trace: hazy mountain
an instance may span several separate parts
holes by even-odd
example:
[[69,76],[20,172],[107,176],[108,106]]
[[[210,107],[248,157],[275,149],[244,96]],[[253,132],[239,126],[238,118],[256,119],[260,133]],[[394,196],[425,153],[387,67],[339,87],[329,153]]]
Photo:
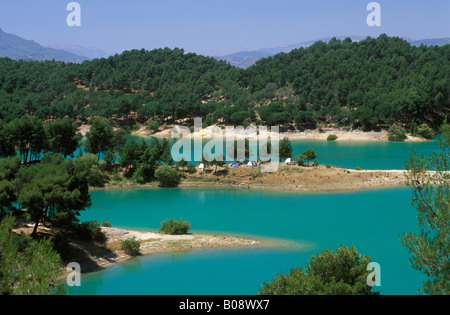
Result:
[[66,43],[62,43],[58,44],[53,44],[45,45],[51,48],[62,50],[75,54],[75,55],[84,56],[90,59],[102,58],[106,58],[114,54],[112,54],[97,48],[93,47],[87,47],[74,44]]
[[[291,51],[302,47],[307,48],[319,40],[313,40],[297,44],[288,46],[271,48],[260,49],[255,51],[239,52],[228,55],[214,58],[221,60],[224,60],[237,67],[243,68],[247,68],[255,64],[259,59],[264,58],[270,57],[283,52],[287,53]],[[433,45],[443,46],[450,43],[450,38],[433,39],[417,40],[406,38],[407,41],[413,45],[418,46],[423,44],[428,46]],[[352,38],[353,42],[358,42],[367,38],[364,36],[340,36],[342,37],[335,37],[340,40],[343,40],[348,37]],[[318,39],[324,42],[329,42],[332,37],[327,38]]]
[[26,40],[15,35],[3,32],[0,27],[0,57],[6,57],[17,60],[23,59],[24,60],[36,60],[34,61],[55,60],[69,62],[79,63],[90,58],[80,56],[63,50],[44,47],[32,40]]
[[412,45],[419,46],[423,44],[427,46],[443,46],[449,44],[450,44],[450,37],[446,37],[446,38],[433,39],[415,40],[408,40]]

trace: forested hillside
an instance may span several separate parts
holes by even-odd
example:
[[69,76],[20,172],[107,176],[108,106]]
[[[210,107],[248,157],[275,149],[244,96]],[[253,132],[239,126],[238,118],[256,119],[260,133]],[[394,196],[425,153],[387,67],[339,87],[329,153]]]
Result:
[[434,127],[439,126],[450,110],[450,44],[443,47],[411,46],[407,41],[382,35],[377,39],[370,38],[354,44],[348,39],[342,41],[334,39],[327,44],[318,42],[308,48],[302,48],[259,61],[249,69],[238,69],[215,59],[187,53],[180,49],[134,50],[104,59],[98,59],[77,64],[57,62],[14,61],[6,58],[0,59],[0,119],[7,123],[26,114],[33,115],[45,120],[68,117],[82,123],[89,123],[90,119],[101,116],[111,119],[115,124],[132,126],[150,119],[162,123],[202,116],[206,125],[218,123],[233,125],[263,124],[302,129],[328,125],[368,130],[384,128],[395,123],[405,125],[426,123]]

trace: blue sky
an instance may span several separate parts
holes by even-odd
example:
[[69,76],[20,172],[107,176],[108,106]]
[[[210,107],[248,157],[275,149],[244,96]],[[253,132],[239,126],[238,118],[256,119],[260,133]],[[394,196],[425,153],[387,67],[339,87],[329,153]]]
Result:
[[178,47],[197,53],[213,55],[223,55],[231,52],[289,45],[332,36],[359,35],[375,37],[383,33],[393,36],[409,37],[415,39],[450,37],[450,0],[389,0],[377,1],[381,6],[382,27],[369,27],[365,21],[369,12],[365,10],[370,0],[229,0],[225,1],[211,0],[78,0],[82,10],[81,14],[82,22],[81,27],[67,27],[66,18],[69,12],[65,9],[70,0],[1,0],[0,26],[4,31],[47,45],[65,43],[98,48],[113,53],[131,49],[151,49],[163,47]]

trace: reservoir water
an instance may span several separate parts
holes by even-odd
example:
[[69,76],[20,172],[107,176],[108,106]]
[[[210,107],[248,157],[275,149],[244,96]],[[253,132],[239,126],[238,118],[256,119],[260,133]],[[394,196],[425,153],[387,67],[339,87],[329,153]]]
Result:
[[293,153],[293,157],[310,148],[314,148],[318,155],[319,164],[337,166],[352,169],[358,167],[370,170],[403,170],[406,162],[410,157],[414,150],[419,154],[429,155],[435,151],[440,151],[439,143],[437,139],[418,143],[406,142],[375,142],[371,143],[363,142],[335,142],[300,140],[292,141]]
[[[269,281],[281,271],[288,272],[291,268],[304,266],[312,256],[326,249],[334,250],[342,244],[346,246],[355,246],[361,254],[371,256],[372,261],[380,264],[382,271],[382,286],[376,289],[383,294],[416,294],[424,279],[422,273],[413,270],[408,261],[409,256],[399,239],[401,234],[417,230],[416,210],[411,205],[412,193],[408,187],[344,193],[292,193],[238,190],[192,189],[153,189],[92,192],[93,207],[82,213],[81,221],[102,220],[111,221],[114,227],[141,230],[158,230],[161,222],[168,218],[183,219],[191,222],[194,233],[206,232],[282,240],[283,247],[267,248],[242,248],[202,250],[140,257],[82,277],[82,287],[70,289],[72,294],[256,294],[264,281]],[[293,157],[311,147],[315,149],[320,163],[349,168],[378,169],[382,170],[402,169],[414,150],[426,156],[439,149],[438,140],[417,143],[376,142],[372,143],[309,141],[292,141]]]
[[[391,170],[395,169],[400,170],[404,169],[405,163],[410,157],[414,150],[419,154],[423,154],[427,156],[433,152],[440,150],[438,139],[422,142],[332,142],[312,140],[291,140],[293,152],[292,156],[295,157],[310,148],[314,148],[318,156],[318,162],[323,165],[329,165],[353,169],[357,167],[370,170]],[[192,153],[192,161],[195,156],[200,156],[201,153]],[[226,156],[226,144],[224,143],[223,147],[225,151],[223,155]],[[131,136],[134,138],[139,141],[139,137]],[[192,145],[192,152],[194,152],[194,145]],[[209,141],[205,140],[203,146]]]
[[291,268],[304,266],[312,256],[326,249],[334,250],[341,245],[356,247],[359,253],[369,256],[381,266],[381,287],[376,289],[383,294],[416,294],[424,279],[421,273],[412,269],[408,261],[408,254],[398,238],[404,233],[417,230],[416,210],[411,206],[412,192],[407,187],[343,193],[292,193],[238,190],[193,189],[153,189],[92,192],[93,207],[82,213],[81,220],[106,220],[112,222],[114,227],[141,230],[158,230],[161,222],[168,218],[182,218],[191,222],[193,233],[206,232],[283,240],[283,246],[271,248],[243,248],[200,250],[168,254],[160,254],[136,258],[95,273],[83,275],[81,287],[71,289],[70,294],[204,294],[223,295],[236,294],[257,294],[259,286],[265,281],[269,281],[281,271],[288,272]]

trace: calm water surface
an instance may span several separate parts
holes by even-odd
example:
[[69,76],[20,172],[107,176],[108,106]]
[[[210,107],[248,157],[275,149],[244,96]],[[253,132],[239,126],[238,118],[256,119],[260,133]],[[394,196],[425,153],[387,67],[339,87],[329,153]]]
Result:
[[[330,165],[353,169],[360,166],[362,169],[377,170],[383,170],[404,169],[405,163],[410,157],[414,150],[426,156],[440,149],[437,138],[430,141],[413,143],[409,142],[334,142],[311,140],[295,140],[291,141],[293,150],[293,157],[299,155],[304,151],[310,148],[314,148],[318,156],[318,162],[324,165],[328,164]],[[201,153],[193,153],[192,159],[193,161],[195,156],[200,156]],[[224,150],[226,150],[226,145],[224,144]],[[191,150],[194,152],[194,145]],[[140,138],[133,137],[138,140]],[[226,156],[226,151],[223,155]]]
[[423,276],[409,266],[407,251],[400,245],[399,236],[404,233],[417,230],[416,211],[411,206],[412,193],[407,187],[369,191],[325,194],[313,193],[282,193],[278,192],[198,189],[159,189],[112,191],[97,191],[92,193],[93,207],[82,214],[82,220],[109,220],[115,227],[142,230],[158,230],[161,222],[168,218],[182,218],[192,223],[193,232],[209,232],[285,240],[289,242],[280,248],[251,248],[198,250],[172,254],[161,254],[137,258],[102,271],[83,276],[81,288],[70,289],[72,294],[240,294],[257,294],[259,286],[265,281],[269,281],[281,271],[288,272],[292,266],[304,266],[313,255],[327,249],[335,249],[341,245],[355,246],[360,253],[372,257],[372,261],[380,263],[382,270],[382,286],[379,290],[384,294],[416,294],[423,280]]

